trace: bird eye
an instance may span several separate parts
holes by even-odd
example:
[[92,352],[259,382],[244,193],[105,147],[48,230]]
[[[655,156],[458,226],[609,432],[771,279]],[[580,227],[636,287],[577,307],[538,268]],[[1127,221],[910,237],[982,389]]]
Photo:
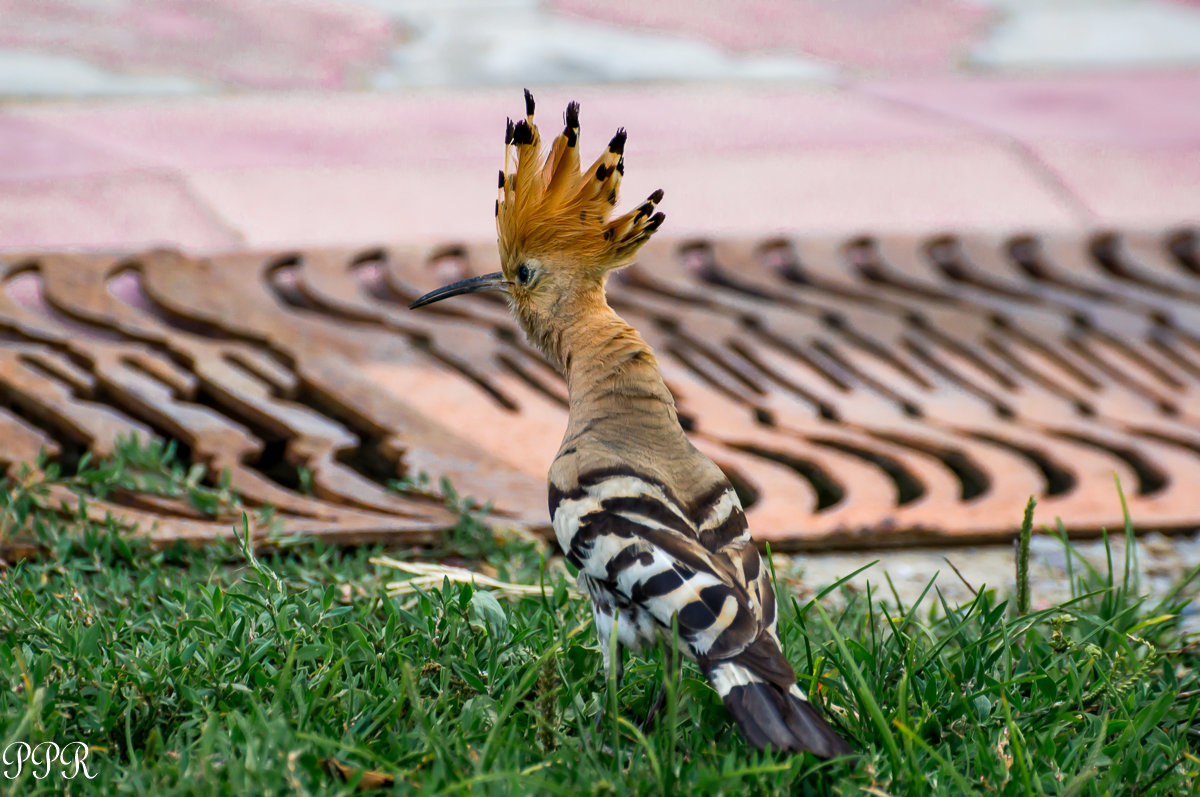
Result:
[[531,276],[531,270],[527,265],[523,264],[518,267],[516,274],[518,281],[523,284],[527,283]]

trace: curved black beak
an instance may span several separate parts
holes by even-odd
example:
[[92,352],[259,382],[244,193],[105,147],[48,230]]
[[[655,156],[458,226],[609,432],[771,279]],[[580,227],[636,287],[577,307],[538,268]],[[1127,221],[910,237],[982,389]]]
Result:
[[508,282],[500,271],[466,279],[439,288],[426,294],[410,304],[410,309],[416,309],[457,295],[488,290],[506,290]]

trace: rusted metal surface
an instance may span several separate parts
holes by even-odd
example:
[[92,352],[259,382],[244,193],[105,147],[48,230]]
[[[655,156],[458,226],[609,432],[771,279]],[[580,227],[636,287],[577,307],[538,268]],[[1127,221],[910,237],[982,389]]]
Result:
[[[1114,473],[1141,528],[1190,529],[1200,524],[1200,234],[1187,230],[1086,236],[954,236],[653,243],[609,285],[612,304],[653,344],[695,443],[724,467],[742,490],[755,536],[794,548],[1006,538],[1029,494],[1040,496],[1039,522],[1060,516],[1073,532],[1121,525]],[[165,250],[118,258],[35,253],[4,258],[0,311],[1,460],[7,465],[73,446],[106,454],[122,433],[179,439],[193,460],[227,473],[249,503],[274,506],[292,529],[349,541],[384,538],[426,539],[452,518],[436,503],[387,491],[385,479],[423,472],[495,507],[499,519],[547,532],[544,478],[566,422],[565,386],[514,326],[499,296],[475,296],[413,313],[406,303],[439,284],[497,268],[494,247],[397,248],[251,253],[198,260]],[[187,508],[130,500],[91,508],[124,512],[153,534],[200,539],[227,532],[227,525],[189,516]],[[279,473],[309,468],[315,495],[302,495]]]

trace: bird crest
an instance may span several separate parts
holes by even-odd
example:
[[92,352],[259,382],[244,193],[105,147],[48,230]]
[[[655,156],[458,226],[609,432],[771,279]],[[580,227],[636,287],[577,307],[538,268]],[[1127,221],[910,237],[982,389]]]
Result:
[[638,250],[664,222],[664,214],[654,211],[664,192],[657,190],[637,208],[614,218],[624,166],[625,129],[619,129],[600,156],[587,168],[581,170],[579,104],[571,101],[564,115],[564,129],[553,141],[544,157],[540,133],[534,121],[534,98],[525,90],[526,117],[515,123],[508,119],[505,136],[505,166],[499,175],[499,194],[495,209],[501,261],[507,278],[525,258],[565,262],[597,275],[631,263]]

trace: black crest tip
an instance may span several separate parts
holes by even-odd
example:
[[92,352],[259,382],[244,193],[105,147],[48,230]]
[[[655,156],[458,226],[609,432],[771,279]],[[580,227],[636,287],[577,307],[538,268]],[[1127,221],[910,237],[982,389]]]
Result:
[[608,147],[609,151],[618,154],[623,154],[625,143],[627,138],[627,134],[624,128],[619,128],[617,132],[611,140]]
[[498,183],[498,188],[502,190],[505,186],[505,175],[503,170],[499,170]]
[[535,104],[534,97],[528,89],[524,89],[524,96],[527,116],[533,116],[535,109]]
[[618,174],[623,176],[625,172],[624,161],[623,162],[623,155],[618,161],[615,167]]
[[665,213],[659,212],[652,216],[647,225],[647,230],[651,232],[655,231],[662,225],[665,220]]
[[528,145],[533,143],[533,131],[531,127],[525,120],[521,120],[515,126],[513,130],[513,142],[518,145]]
[[512,143],[514,134],[514,124],[511,118],[508,118],[506,122],[505,144],[508,145]]
[[567,127],[574,128],[579,128],[579,116],[580,106],[578,102],[573,101],[568,103],[564,118],[564,122]]
[[608,171],[607,167],[603,163],[597,167],[595,174],[596,181],[604,181],[608,175]]
[[650,201],[656,204],[660,202],[664,196],[664,192],[661,188],[654,191],[649,197],[649,201]]

